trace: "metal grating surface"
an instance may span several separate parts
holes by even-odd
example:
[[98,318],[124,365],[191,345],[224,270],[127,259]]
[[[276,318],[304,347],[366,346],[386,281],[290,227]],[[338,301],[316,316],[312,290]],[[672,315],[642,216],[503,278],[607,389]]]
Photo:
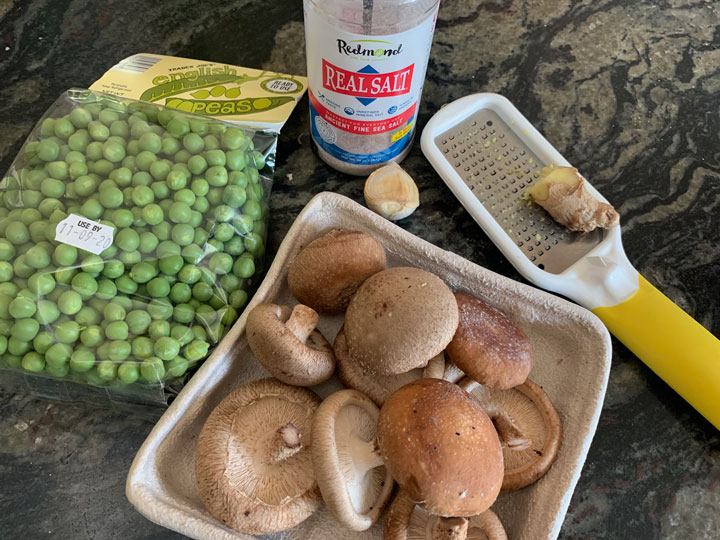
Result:
[[507,124],[492,110],[482,109],[447,131],[435,138],[435,143],[460,177],[527,258],[539,268],[552,273],[561,273],[602,241],[603,232],[599,229],[591,233],[574,233],[556,223],[542,208],[523,198],[525,191],[539,178],[542,168],[551,163],[544,163],[530,150]]

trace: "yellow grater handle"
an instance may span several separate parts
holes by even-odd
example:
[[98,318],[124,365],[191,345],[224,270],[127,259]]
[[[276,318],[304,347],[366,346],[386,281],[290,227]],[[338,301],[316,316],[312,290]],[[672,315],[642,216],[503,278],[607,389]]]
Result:
[[685,312],[639,275],[638,291],[626,301],[611,307],[600,307],[592,310],[605,324],[610,331],[650,368],[717,428],[720,429],[720,341]]

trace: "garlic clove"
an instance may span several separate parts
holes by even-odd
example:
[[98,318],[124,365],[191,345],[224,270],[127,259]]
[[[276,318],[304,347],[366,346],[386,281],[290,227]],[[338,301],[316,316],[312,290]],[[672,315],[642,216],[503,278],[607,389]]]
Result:
[[419,205],[419,194],[418,189],[411,176],[397,164],[393,162],[376,170],[367,178],[364,189],[364,195],[368,208],[390,220],[398,220],[409,216]]

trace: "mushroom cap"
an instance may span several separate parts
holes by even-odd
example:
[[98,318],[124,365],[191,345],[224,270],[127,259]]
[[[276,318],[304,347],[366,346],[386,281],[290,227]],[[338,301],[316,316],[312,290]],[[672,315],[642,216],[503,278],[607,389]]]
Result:
[[391,496],[394,484],[391,476],[380,458],[376,444],[376,429],[379,409],[368,397],[355,390],[345,389],[330,395],[320,405],[313,424],[313,462],[323,499],[330,513],[346,528],[357,531],[365,530],[372,526],[379,517]]
[[456,385],[440,379],[421,379],[404,386],[390,396],[381,409],[377,429],[381,454],[395,481],[408,492],[409,496],[430,513],[446,516],[466,517],[478,514],[488,509],[497,498],[503,479],[502,451],[497,433],[490,419],[474,399]]
[[[400,490],[390,506],[384,522],[384,529],[383,540],[434,540],[432,532],[433,521],[437,520],[438,516],[430,514],[414,502],[404,490]],[[507,540],[507,535],[499,518],[492,510],[488,510],[475,516],[468,517],[467,540]]]
[[277,461],[272,459],[273,450],[272,446],[278,431],[290,423],[299,430],[306,442],[312,441],[312,420],[321,399],[310,390],[286,385],[274,379],[269,378],[255,381],[232,392],[212,412],[206,421],[199,436],[195,464],[197,486],[203,503],[212,516],[237,531],[252,534],[267,534],[288,529],[303,521],[321,506],[321,498],[314,471],[310,448],[305,446],[288,458]]
[[515,490],[526,486],[536,481],[547,472],[557,457],[562,435],[562,424],[558,413],[550,399],[540,386],[528,379],[522,384],[511,389],[501,390],[488,388],[468,379],[465,379],[458,384],[475,399],[490,417],[498,432],[503,452],[505,471],[501,490]]
[[249,347],[258,361],[277,379],[287,384],[298,386],[312,386],[328,380],[335,371],[335,358],[330,344],[315,327],[318,321],[318,314],[310,308],[301,304],[296,305],[291,312],[289,307],[272,304],[259,304],[247,315],[246,332]]
[[386,254],[381,244],[371,236],[363,232],[349,230],[335,229],[308,244],[294,259],[288,271],[288,284],[293,295],[299,301],[321,313],[339,313],[344,311],[358,288],[366,279],[386,267]]
[[350,354],[367,373],[392,374],[404,373],[418,367],[424,367],[430,359],[443,351],[454,335],[458,322],[457,304],[451,290],[439,277],[420,269],[408,267],[394,267],[375,274],[362,284],[348,306],[345,321],[345,334]]
[[366,374],[363,370],[349,355],[343,326],[339,330],[334,342],[333,349],[337,362],[339,379],[345,386],[360,391],[369,397],[377,406],[382,406],[385,401],[394,391],[408,383],[421,378],[442,378],[445,364],[443,352],[432,358],[424,368],[415,368],[408,372],[395,375]]
[[524,382],[533,366],[534,354],[531,342],[519,326],[499,311],[486,304],[477,298],[466,293],[455,292],[459,313],[459,323],[455,334],[447,349],[450,359],[471,378],[484,385],[496,388],[510,388]]

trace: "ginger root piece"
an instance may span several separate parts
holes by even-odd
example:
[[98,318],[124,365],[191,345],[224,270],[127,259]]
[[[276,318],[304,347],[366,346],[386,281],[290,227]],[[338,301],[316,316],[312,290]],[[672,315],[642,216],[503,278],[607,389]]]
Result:
[[531,197],[533,201],[545,209],[557,222],[571,230],[579,232],[590,232],[599,227],[604,228],[609,228],[619,224],[619,214],[612,206],[596,199],[587,191],[584,180],[578,173],[577,169],[572,167],[551,166],[543,168],[541,177],[537,183],[527,190],[526,195]]

